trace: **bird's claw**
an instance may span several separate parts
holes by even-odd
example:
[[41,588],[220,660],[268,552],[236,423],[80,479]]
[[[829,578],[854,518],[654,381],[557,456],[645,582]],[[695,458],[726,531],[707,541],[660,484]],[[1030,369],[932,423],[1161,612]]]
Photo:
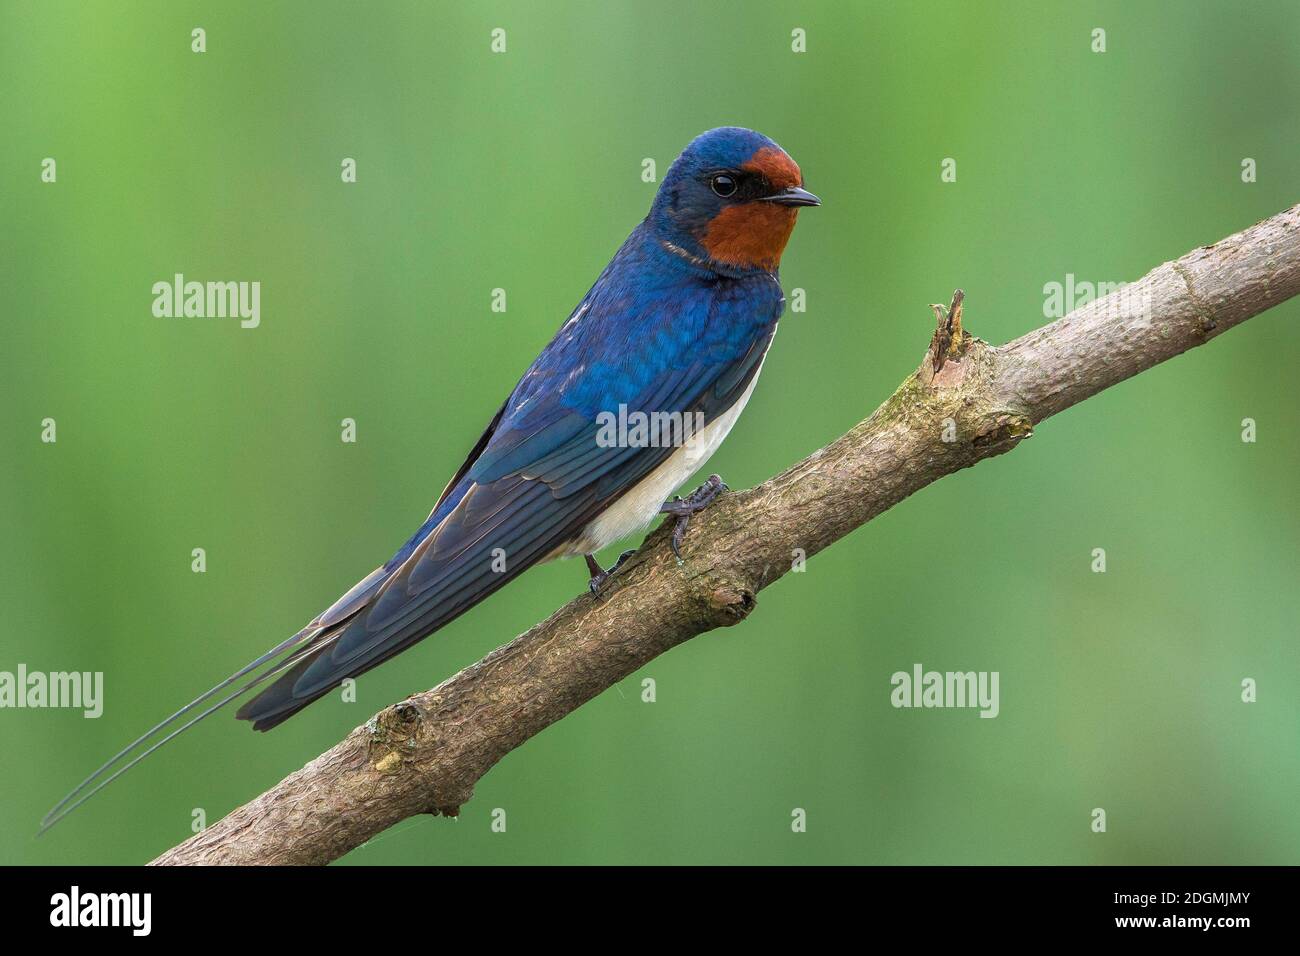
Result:
[[684,499],[677,497],[661,506],[661,513],[675,516],[675,523],[670,541],[670,545],[679,566],[683,563],[680,548],[687,530],[691,516],[701,511],[714,501],[723,492],[730,489],[718,474],[712,474],[702,485]]
[[623,552],[609,569],[603,570],[592,555],[586,555],[586,560],[591,576],[589,583],[590,594],[597,595],[607,580],[636,552],[634,548]]

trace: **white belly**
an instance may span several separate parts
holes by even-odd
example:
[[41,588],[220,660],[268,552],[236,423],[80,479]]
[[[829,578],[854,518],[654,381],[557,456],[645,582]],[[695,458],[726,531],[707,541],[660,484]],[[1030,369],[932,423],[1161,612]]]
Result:
[[559,557],[592,554],[613,543],[648,526],[658,515],[663,504],[682,483],[704,465],[721,444],[741,414],[756,385],[762,366],[762,362],[743,393],[731,407],[708,424],[688,442],[676,449],[666,461],[620,498],[587,526],[577,540],[559,552]]

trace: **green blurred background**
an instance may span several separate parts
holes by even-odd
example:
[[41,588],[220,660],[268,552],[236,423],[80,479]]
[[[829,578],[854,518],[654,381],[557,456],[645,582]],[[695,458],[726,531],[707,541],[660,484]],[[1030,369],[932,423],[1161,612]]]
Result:
[[[435,683],[542,618],[586,586],[580,562],[540,567],[430,640],[360,680],[357,704],[329,697],[268,736],[222,714],[168,747],[39,841],[35,824],[62,793],[136,733],[293,631],[394,550],[416,526],[499,402],[645,211],[657,185],[641,182],[642,159],[666,166],[700,130],[735,123],[767,132],[793,154],[826,206],[803,215],[783,264],[783,286],[807,289],[808,311],[787,316],[749,410],[711,466],[737,488],[754,484],[836,437],[880,403],[920,361],[934,321],[927,306],[963,286],[971,331],[999,343],[1042,324],[1045,282],[1126,280],[1297,202],[1300,9],[1293,3],[510,3],[6,3],[0,6],[0,414],[5,448],[0,476],[0,669],[104,671],[106,712],[0,710],[0,863],[140,863],[188,836],[194,807],[213,821],[297,768],[381,707]],[[409,820],[347,856],[344,863],[1300,863],[1297,436],[1294,355],[1298,301],[1048,421],[1023,448],[927,488],[767,590],[749,622],[677,648],[509,756],[480,783],[459,819]],[[892,709],[889,676],[912,665],[1001,672],[1001,715]],[[153,318],[151,284],[174,275],[262,282],[262,323]],[[1107,809],[1108,833],[1090,832],[1091,808]],[[58,444],[39,442],[44,417],[57,419]],[[342,158],[358,160],[358,183],[340,182]],[[57,159],[58,183],[40,182],[42,158]],[[1258,680],[1259,702],[1239,701],[1244,677]],[[358,421],[357,444],[340,442],[342,418]],[[492,28],[507,30],[507,53],[489,52]],[[957,183],[940,182],[942,158],[957,159]],[[1094,547],[1107,549],[1108,573],[1090,572]],[[1242,158],[1258,161],[1258,183],[1241,182]],[[1242,418],[1258,421],[1258,443],[1241,442]],[[207,53],[191,53],[191,28],[206,29]],[[1092,28],[1107,30],[1107,53],[1090,52]],[[657,680],[657,703],[640,702],[644,676]],[[207,549],[207,573],[190,572],[194,547]],[[807,30],[807,53],[790,52],[794,27]],[[808,811],[807,833],[790,831],[794,807]],[[495,287],[508,291],[506,314],[489,310]],[[507,810],[507,833],[489,829],[496,807]]]

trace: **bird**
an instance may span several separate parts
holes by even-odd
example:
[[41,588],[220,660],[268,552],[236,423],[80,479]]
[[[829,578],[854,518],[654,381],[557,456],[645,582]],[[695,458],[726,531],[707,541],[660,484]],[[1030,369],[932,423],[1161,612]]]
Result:
[[778,266],[801,209],[820,205],[791,156],[771,138],[745,127],[719,127],[691,140],[664,175],[646,217],[634,228],[592,286],[507,396],[438,498],[427,518],[394,554],[295,634],[161,722],[95,771],[44,817],[41,833],[175,736],[255,687],[273,681],[235,713],[259,731],[271,730],[341,684],[376,667],[445,626],[532,566],[557,558],[584,556],[591,590],[598,593],[631,552],[605,571],[594,556],[605,547],[646,528],[662,513],[675,522],[670,544],[679,561],[690,520],[727,489],[716,473],[687,497],[668,497],[704,464],[728,435],[753,392],[785,305]]

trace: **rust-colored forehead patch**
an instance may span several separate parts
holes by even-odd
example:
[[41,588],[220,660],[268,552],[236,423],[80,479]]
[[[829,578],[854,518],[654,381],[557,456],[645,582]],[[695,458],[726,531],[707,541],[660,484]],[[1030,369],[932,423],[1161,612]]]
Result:
[[749,161],[742,166],[744,170],[763,174],[773,186],[779,189],[794,186],[802,186],[802,176],[799,166],[782,150],[776,147],[764,147],[756,152]]

